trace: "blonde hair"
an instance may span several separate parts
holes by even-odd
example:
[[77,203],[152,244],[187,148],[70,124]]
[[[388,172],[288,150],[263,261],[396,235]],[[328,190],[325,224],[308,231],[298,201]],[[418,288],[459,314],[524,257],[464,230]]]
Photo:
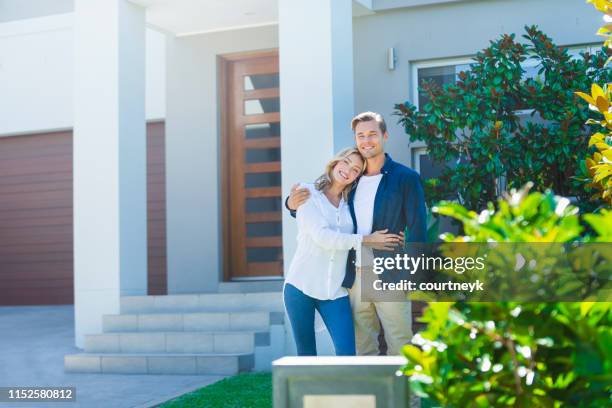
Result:
[[[318,191],[323,191],[324,189],[332,184],[332,172],[337,163],[343,160],[353,154],[357,154],[362,160],[363,164],[361,169],[360,176],[365,171],[366,165],[366,160],[361,155],[357,148],[352,147],[344,149],[338,153],[326,164],[325,171],[322,175],[315,180],[314,185]],[[355,184],[353,183],[346,186],[342,192],[343,199],[347,200],[348,194]]]

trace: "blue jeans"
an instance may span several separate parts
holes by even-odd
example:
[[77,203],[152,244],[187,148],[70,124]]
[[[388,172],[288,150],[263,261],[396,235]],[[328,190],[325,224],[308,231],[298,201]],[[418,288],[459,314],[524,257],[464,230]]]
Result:
[[291,325],[299,356],[317,356],[314,325],[315,309],[318,310],[330,334],[335,347],[336,355],[355,355],[355,337],[353,320],[349,297],[345,296],[334,300],[320,300],[307,295],[294,286],[287,283],[284,289],[284,301]]

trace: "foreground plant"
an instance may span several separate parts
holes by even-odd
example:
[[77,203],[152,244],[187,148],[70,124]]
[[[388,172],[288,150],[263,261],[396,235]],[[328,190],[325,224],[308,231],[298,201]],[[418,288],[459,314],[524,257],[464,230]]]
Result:
[[[588,145],[591,151],[582,164],[581,174],[577,178],[585,183],[585,187],[592,193],[591,199],[595,201],[601,200],[605,206],[610,207],[612,203],[612,84],[607,83],[602,87],[595,83],[593,83],[590,94],[579,92],[575,93],[589,103],[589,107],[598,117],[589,119],[586,123],[595,125],[599,127],[599,131],[591,136]],[[612,50],[612,1],[606,0],[587,0],[588,3],[592,3],[598,10],[604,13],[606,24],[600,28],[597,34],[606,38],[604,46]],[[612,57],[606,61],[609,65]]]
[[413,340],[414,345],[405,345],[404,352],[409,361],[404,371],[410,378],[411,390],[421,397],[429,399],[433,406],[449,408],[482,407],[603,407],[612,405],[612,328],[612,316],[609,303],[526,303],[500,302],[496,303],[430,303],[421,320],[427,324],[426,330],[416,335]]
[[[415,336],[412,345],[405,346],[404,353],[409,361],[403,372],[409,376],[412,391],[439,407],[602,407],[612,405],[612,312],[609,303],[578,302],[522,303],[515,302],[475,303],[430,303],[421,321],[427,324],[426,329]],[[579,240],[591,242],[610,242],[612,227],[612,211],[586,215],[583,219],[596,231],[590,236],[581,236],[582,228],[575,210],[565,198],[548,193],[531,193],[525,188],[500,199],[496,209],[493,205],[479,214],[454,203],[441,203],[432,211],[455,218],[463,224],[465,236],[442,235],[446,242],[569,242]]]

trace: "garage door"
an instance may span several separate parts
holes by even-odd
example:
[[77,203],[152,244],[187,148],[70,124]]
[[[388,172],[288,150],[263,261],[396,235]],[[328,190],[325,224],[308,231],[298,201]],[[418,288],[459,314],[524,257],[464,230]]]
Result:
[[[0,305],[69,304],[73,303],[72,140],[72,131],[60,132],[0,138]],[[154,123],[147,126],[148,139],[147,154],[148,162],[149,294],[166,294],[164,137],[164,123]]]

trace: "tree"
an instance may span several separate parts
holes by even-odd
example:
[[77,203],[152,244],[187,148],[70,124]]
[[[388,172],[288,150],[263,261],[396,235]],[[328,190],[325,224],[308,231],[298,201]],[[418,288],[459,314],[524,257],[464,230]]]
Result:
[[[588,107],[573,91],[588,88],[592,81],[606,81],[612,78],[612,73],[604,68],[607,57],[605,48],[595,54],[583,53],[579,59],[573,59],[565,48],[559,47],[535,26],[526,27],[526,45],[515,41],[515,35],[505,35],[477,54],[469,71],[461,72],[456,83],[440,87],[432,82],[421,84],[421,91],[430,101],[418,111],[411,102],[396,105],[396,113],[411,141],[425,141],[432,160],[445,167],[439,179],[426,181],[426,191],[429,204],[444,198],[455,198],[468,208],[481,209],[507,189],[520,186],[529,181],[533,181],[538,190],[550,188],[558,194],[586,200],[587,194],[572,181],[579,162],[586,156],[588,136],[591,125],[584,125],[589,115]],[[522,64],[528,59],[534,59],[540,68],[537,78],[526,78]],[[517,113],[519,109],[531,109],[532,113],[522,120]]]

